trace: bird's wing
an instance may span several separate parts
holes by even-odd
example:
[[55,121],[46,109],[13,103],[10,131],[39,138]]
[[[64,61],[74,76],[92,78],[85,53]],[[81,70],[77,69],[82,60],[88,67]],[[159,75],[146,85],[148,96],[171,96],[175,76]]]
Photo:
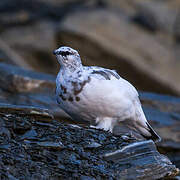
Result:
[[88,69],[88,73],[95,78],[99,79],[100,80],[110,80],[115,79],[119,80],[121,78],[118,73],[114,70],[112,70],[100,67],[95,66],[91,66],[89,67],[85,66],[84,68],[87,72]]
[[91,81],[85,87],[84,92],[88,102],[87,108],[91,109],[92,112],[97,113],[97,116],[102,117],[111,117],[117,119],[117,121],[124,121],[124,123],[128,122],[128,127],[137,131],[142,135],[147,138],[148,137],[155,140],[159,140],[160,138],[159,137],[151,127],[148,123],[145,116],[141,106],[138,93],[134,86],[129,83],[129,82],[122,78],[118,79],[106,80],[100,80],[95,78],[91,78]]
[[81,99],[87,99],[88,104],[87,102],[87,108],[89,108],[103,116],[111,117],[115,117],[126,116],[131,116],[132,113],[134,113],[133,102],[137,100],[138,98],[138,94],[135,88],[127,81],[122,78],[121,79],[103,80],[98,79],[94,76],[90,76],[91,79],[89,83],[87,83],[83,90],[82,96],[86,97]]

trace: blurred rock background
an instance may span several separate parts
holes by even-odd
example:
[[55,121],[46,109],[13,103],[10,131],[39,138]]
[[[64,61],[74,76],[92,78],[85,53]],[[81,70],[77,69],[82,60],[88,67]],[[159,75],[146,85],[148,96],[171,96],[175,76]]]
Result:
[[180,95],[180,62],[179,58],[180,40],[180,1],[176,0],[126,0],[124,1],[108,0],[16,0],[1,0],[0,5],[0,61],[1,61],[37,71],[56,74],[59,68],[57,62],[51,52],[59,46],[66,45],[76,49],[80,52],[83,62],[87,65],[96,65],[105,67],[115,69],[125,78],[131,82],[140,90],[155,92],[173,95]]
[[[55,76],[59,69],[59,65],[51,52],[60,46],[66,45],[78,50],[82,58],[83,64],[101,66],[117,70],[120,75],[130,81],[140,92],[140,98],[147,118],[153,127],[162,138],[162,142],[157,144],[158,150],[169,157],[172,162],[180,169],[180,97],[180,58],[180,0],[115,0],[1,0],[0,3],[0,108],[0,114],[8,115],[12,111],[24,112],[24,108],[30,111],[34,108],[48,109],[51,115],[53,114],[56,120],[70,122],[69,117],[57,106],[54,94],[55,84]],[[6,156],[7,148],[11,153],[11,146],[4,146],[0,146]],[[0,166],[0,173],[4,168],[4,166]],[[11,135],[12,139],[17,137],[15,135]],[[6,131],[1,131],[2,135]],[[28,138],[32,138],[30,133]],[[5,138],[5,143],[9,144]],[[24,125],[20,123],[23,129]],[[29,131],[34,130],[31,127]]]

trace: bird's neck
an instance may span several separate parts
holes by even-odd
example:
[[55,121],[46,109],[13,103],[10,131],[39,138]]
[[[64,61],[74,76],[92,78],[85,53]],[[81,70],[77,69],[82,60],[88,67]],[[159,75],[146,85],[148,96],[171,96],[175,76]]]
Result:
[[66,66],[61,66],[60,69],[60,73],[64,76],[70,77],[75,75],[79,72],[82,72],[83,70],[83,66],[81,65],[77,67],[76,66],[72,66],[66,67],[68,66],[64,67]]

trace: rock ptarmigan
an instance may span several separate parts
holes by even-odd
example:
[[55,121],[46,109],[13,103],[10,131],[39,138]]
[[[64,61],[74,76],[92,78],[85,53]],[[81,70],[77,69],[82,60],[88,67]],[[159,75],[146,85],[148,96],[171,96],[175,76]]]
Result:
[[141,106],[137,91],[134,86],[124,79],[118,75],[116,71],[100,67],[92,66],[83,66],[81,60],[80,56],[77,51],[69,47],[64,46],[57,49],[53,52],[61,66],[58,74],[56,80],[56,95],[57,101],[62,109],[71,116],[73,120],[95,122],[97,128],[103,129],[107,131],[113,132],[113,128],[121,122],[126,124],[130,129],[134,130],[140,134],[147,139],[151,139],[155,141],[160,141],[160,138],[152,128],[147,121]]

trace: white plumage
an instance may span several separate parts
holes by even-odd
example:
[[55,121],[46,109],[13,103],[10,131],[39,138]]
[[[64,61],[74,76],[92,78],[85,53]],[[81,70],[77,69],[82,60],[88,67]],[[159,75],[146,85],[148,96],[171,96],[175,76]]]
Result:
[[56,95],[57,101],[62,109],[67,113],[75,120],[87,121],[91,123],[91,124],[95,124],[97,128],[101,128],[105,130],[113,132],[113,128],[121,122],[125,124],[129,127],[148,139],[160,140],[160,138],[151,127],[148,123],[145,116],[140,103],[137,90],[127,81],[118,75],[116,71],[94,66],[83,66],[79,55],[77,51],[69,47],[62,47],[54,51],[54,52],[61,66],[61,67],[56,80]]

